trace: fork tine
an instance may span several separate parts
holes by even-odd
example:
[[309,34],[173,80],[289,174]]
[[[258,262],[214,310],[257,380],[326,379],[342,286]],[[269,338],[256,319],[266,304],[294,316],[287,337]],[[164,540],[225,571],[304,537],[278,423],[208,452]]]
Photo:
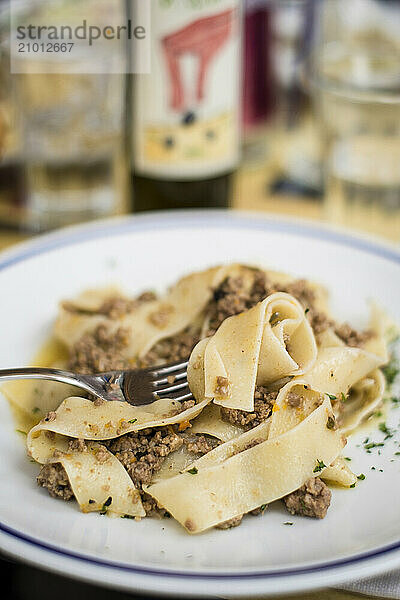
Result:
[[[183,379],[187,379],[187,374],[186,370],[180,373],[176,374],[172,374],[167,377],[165,377],[161,379],[155,380],[152,382],[153,386],[158,386],[166,384],[170,384],[170,385]],[[173,378],[173,381],[171,381],[171,378]]]
[[153,392],[159,396],[161,395],[170,394],[180,390],[182,390],[189,387],[187,381],[184,382],[176,385],[172,385],[168,387],[160,389],[157,388],[157,389]]
[[182,401],[188,400],[190,399],[194,399],[193,394],[190,392],[185,395],[176,397],[175,400]]
[[155,369],[151,369],[151,371],[154,377],[154,379],[156,379],[160,376],[170,375],[182,370],[186,370],[188,365],[188,361],[183,361],[185,362],[177,363],[173,363],[169,365],[164,366],[158,369],[156,367]]
[[[194,399],[193,394],[189,391],[188,393],[181,395],[177,395],[171,394],[170,399],[172,400],[179,401],[183,401],[191,399]],[[158,396],[157,392],[152,392],[152,395],[155,400],[161,399],[163,399]],[[163,398],[165,397],[164,395]]]

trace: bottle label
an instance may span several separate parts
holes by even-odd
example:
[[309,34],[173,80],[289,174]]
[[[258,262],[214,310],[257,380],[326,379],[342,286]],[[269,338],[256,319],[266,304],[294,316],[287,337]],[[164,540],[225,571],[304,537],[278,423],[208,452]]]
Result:
[[154,0],[152,4],[151,27],[151,74],[136,75],[134,87],[134,110],[133,129],[134,151],[134,169],[140,174],[157,178],[184,180],[213,177],[231,170],[236,166],[239,156],[240,85],[241,59],[240,49],[241,35],[241,0]]

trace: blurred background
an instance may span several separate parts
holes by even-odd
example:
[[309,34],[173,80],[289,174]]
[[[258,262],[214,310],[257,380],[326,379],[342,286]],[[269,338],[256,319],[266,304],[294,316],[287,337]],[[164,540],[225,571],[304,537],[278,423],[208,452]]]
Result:
[[[400,236],[400,3],[396,0],[225,0],[214,3],[173,0],[151,0],[151,34],[152,74],[138,75],[119,73],[85,74],[85,53],[80,57],[81,69],[78,73],[64,60],[61,74],[54,71],[60,52],[43,56],[32,52],[19,55],[24,73],[10,74],[10,3],[0,0],[0,227],[4,240],[110,215],[156,209],[221,206],[320,219],[398,241]],[[75,9],[90,22],[105,24],[125,21],[130,10],[130,0],[13,0],[13,10],[19,23],[39,23],[50,15],[53,23],[70,23]]]
[[[34,50],[20,54],[10,69],[10,0],[0,0],[0,247],[55,228],[114,215],[166,209],[225,207],[320,220],[400,243],[400,1],[389,0],[151,0],[151,74],[135,74],[105,66],[102,73],[93,73],[84,45],[79,56],[79,67],[65,56],[60,68],[60,51],[44,55]],[[17,24],[40,23],[50,19],[53,24],[76,22],[77,15],[101,26],[125,22],[132,14],[132,0],[13,0],[13,16]],[[104,593],[87,586],[74,584],[12,563],[0,562],[7,574],[7,598],[29,598],[53,596],[85,598]],[[131,60],[128,43],[117,57],[122,66]],[[99,52],[95,58],[104,66],[111,56]]]

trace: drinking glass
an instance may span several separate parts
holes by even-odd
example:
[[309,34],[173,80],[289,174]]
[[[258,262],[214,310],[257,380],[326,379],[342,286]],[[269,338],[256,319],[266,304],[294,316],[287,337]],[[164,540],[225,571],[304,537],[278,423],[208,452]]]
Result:
[[323,144],[325,184],[324,213],[328,221],[400,241],[400,5],[390,2],[355,2],[359,10],[352,16],[348,3],[334,0],[327,0],[324,15],[320,16],[320,39],[315,45],[310,73],[316,108],[319,119]]
[[[18,115],[22,139],[21,157],[26,181],[26,219],[28,228],[39,231],[110,215],[120,210],[124,200],[123,179],[120,172],[123,161],[124,71],[113,68],[115,61],[125,60],[124,55],[100,45],[95,52],[86,42],[74,43],[74,53],[24,53],[13,57],[12,83],[15,89],[15,109]],[[29,22],[47,23],[51,16],[56,24],[74,23],[77,2],[70,3],[59,0],[49,3],[41,1],[37,6],[23,1],[19,18]],[[96,3],[91,0],[84,0],[80,3],[81,17],[92,23],[113,23],[112,19],[123,19],[124,4],[122,0],[103,0]],[[98,65],[103,68],[97,72],[92,68]],[[116,9],[110,16],[110,7]]]

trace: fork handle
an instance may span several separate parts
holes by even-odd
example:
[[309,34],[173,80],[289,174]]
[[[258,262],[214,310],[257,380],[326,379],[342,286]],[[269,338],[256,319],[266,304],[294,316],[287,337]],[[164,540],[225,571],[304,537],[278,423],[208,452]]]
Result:
[[73,385],[91,393],[95,393],[93,387],[80,378],[74,373],[58,369],[35,367],[25,367],[21,368],[0,369],[0,380],[33,379],[39,379],[50,380]]

